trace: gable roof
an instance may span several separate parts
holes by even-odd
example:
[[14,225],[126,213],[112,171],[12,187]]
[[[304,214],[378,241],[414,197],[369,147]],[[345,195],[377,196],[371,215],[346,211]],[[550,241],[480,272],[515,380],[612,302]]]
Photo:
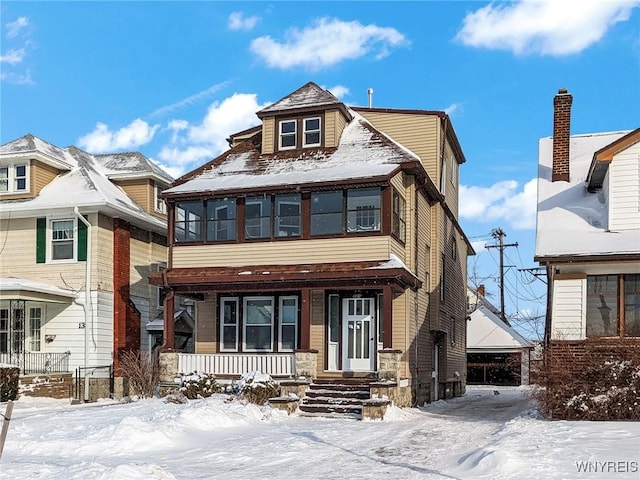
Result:
[[149,178],[159,180],[167,184],[171,184],[174,179],[166,172],[145,156],[138,152],[126,152],[120,153],[94,155],[97,164],[105,175],[110,179],[117,179],[122,180],[140,178]]
[[40,160],[63,170],[72,168],[73,162],[68,159],[64,150],[31,134],[27,134],[23,136],[0,146],[0,158],[9,156],[12,157],[23,158],[26,156],[35,155]]
[[630,147],[640,141],[640,127],[608,145],[595,152],[590,166],[587,178],[587,189],[591,192],[601,188],[609,166],[615,154]]
[[[536,262],[556,257],[579,257],[623,255],[640,255],[640,231],[636,230],[614,232],[608,231],[608,211],[602,194],[588,192],[586,183],[594,157],[599,152],[603,152],[627,135],[630,131],[619,131],[570,136],[570,181],[551,182],[553,137],[540,138],[539,147],[537,225],[535,255]],[[582,239],[577,243],[576,238]]]
[[[67,167],[33,198],[9,200],[1,200],[0,219],[9,216],[13,218],[28,217],[46,214],[68,214],[77,205],[82,213],[101,212],[113,217],[119,217],[160,234],[166,234],[166,221],[149,214],[139,206],[119,187],[110,181],[106,173],[117,171],[130,175],[143,169],[146,175],[151,175],[151,162],[140,154],[125,154],[120,160],[124,165],[117,167],[118,159],[114,156],[104,156],[98,161],[95,156],[74,147],[58,148],[31,135],[27,135],[4,145],[0,146],[0,159],[11,159],[24,154],[30,158],[42,154],[50,155],[55,154]],[[171,183],[171,178],[166,172],[162,172],[161,177]],[[128,163],[134,156],[136,161]],[[106,168],[105,163],[112,166]],[[152,175],[156,175],[155,168]]]
[[297,111],[324,108],[334,105],[337,107],[344,105],[341,101],[327,90],[323,89],[313,82],[309,82],[297,90],[257,112],[258,117],[262,118],[275,113]]
[[164,191],[163,195],[170,197],[176,195],[238,191],[255,191],[257,187],[269,189],[288,188],[292,185],[334,183],[356,180],[361,181],[369,180],[374,181],[385,179],[400,169],[400,164],[419,162],[419,157],[378,130],[357,113],[351,112],[354,118],[344,129],[338,147],[295,150],[262,155],[257,141],[245,141],[194,171],[176,180],[173,187]]
[[467,351],[479,350],[485,350],[489,349],[494,351],[518,349],[532,346],[530,342],[483,305],[480,305],[470,316],[470,320],[467,326]]

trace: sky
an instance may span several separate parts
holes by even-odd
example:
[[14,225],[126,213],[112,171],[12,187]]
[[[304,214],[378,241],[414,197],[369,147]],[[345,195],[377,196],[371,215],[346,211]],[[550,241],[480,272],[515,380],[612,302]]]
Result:
[[466,396],[435,402],[420,408],[389,407],[383,421],[365,421],[297,416],[220,395],[183,404],[166,403],[158,398],[128,403],[103,402],[73,405],[67,400],[22,397],[15,403],[0,466],[0,479],[25,480],[46,478],[50,480],[129,480],[208,479],[243,480],[247,479],[360,480],[387,478],[431,480],[481,480],[636,479],[640,468],[640,422],[549,421],[539,415],[530,396],[530,389],[523,387],[468,387]]
[[[499,256],[491,232],[498,228],[505,232],[505,302],[508,317],[541,318],[545,308],[545,284],[525,270],[533,268],[538,140],[552,134],[552,101],[559,88],[567,88],[573,97],[571,134],[635,129],[640,123],[640,0],[524,0],[515,2],[451,1],[335,1],[57,2],[3,1],[0,5],[0,145],[30,133],[59,146],[74,145],[92,153],[140,151],[177,177],[224,152],[229,135],[260,123],[255,112],[311,81],[329,90],[348,105],[367,106],[367,89],[373,88],[373,106],[384,108],[442,110],[449,114],[466,158],[461,170],[460,223],[478,253],[468,261],[472,285],[485,284],[489,300],[499,306]],[[529,338],[542,334],[538,331],[523,331]]]

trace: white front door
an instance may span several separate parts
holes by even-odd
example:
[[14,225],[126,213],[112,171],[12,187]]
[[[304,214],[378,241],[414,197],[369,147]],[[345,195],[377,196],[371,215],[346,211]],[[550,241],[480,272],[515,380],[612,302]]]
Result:
[[343,333],[342,337],[343,365],[343,371],[372,371],[373,367],[375,330],[374,329],[374,298],[345,298],[342,305],[343,311]]

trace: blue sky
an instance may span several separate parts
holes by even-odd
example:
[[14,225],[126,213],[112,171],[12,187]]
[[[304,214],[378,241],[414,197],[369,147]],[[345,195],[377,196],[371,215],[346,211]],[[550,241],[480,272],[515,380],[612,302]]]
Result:
[[573,93],[572,134],[632,129],[640,125],[640,1],[589,0],[575,1],[526,0],[518,2],[445,1],[377,2],[267,2],[10,2],[0,3],[0,144],[30,133],[59,146],[75,145],[93,153],[139,150],[177,176],[207,161],[225,149],[227,135],[259,123],[254,112],[310,81],[329,89],[348,104],[367,106],[367,88],[374,88],[373,105],[379,107],[448,111],[467,159],[461,170],[461,223],[479,254],[469,262],[477,283],[484,283],[494,303],[498,304],[498,250],[482,248],[495,242],[489,233],[500,226],[507,234],[504,242],[520,244],[507,249],[507,313],[544,314],[544,286],[516,269],[534,267],[533,257],[538,138],[552,134],[552,99],[560,86]]

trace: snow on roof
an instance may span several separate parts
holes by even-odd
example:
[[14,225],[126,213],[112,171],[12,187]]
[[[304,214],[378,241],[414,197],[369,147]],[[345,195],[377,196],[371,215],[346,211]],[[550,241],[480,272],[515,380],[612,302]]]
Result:
[[75,291],[63,289],[47,283],[13,277],[4,277],[0,279],[0,293],[7,292],[19,292],[23,291],[28,292],[47,294],[71,298],[75,298],[77,295]]
[[256,148],[239,153],[231,153],[220,161],[213,162],[212,166],[184,183],[168,189],[165,193],[172,194],[205,191],[220,191],[261,187],[284,186],[372,178],[391,175],[403,162],[419,161],[419,157],[412,152],[375,129],[370,123],[357,113],[351,112],[355,118],[344,128],[338,147],[330,149],[306,149],[293,159],[290,152],[278,152],[271,155],[260,155]]
[[516,331],[505,323],[485,306],[481,305],[470,315],[470,320],[467,326],[467,349],[516,349],[531,346],[529,342]]
[[334,95],[319,86],[313,82],[309,82],[292,93],[259,111],[258,115],[265,113],[294,109],[325,106],[328,105],[341,103]]
[[3,213],[30,215],[38,211],[72,210],[75,206],[104,211],[108,209],[113,214],[117,213],[131,220],[141,222],[157,231],[165,231],[167,222],[146,212],[129,197],[123,190],[108,179],[107,173],[115,171],[133,173],[143,170],[147,172],[162,172],[161,176],[171,183],[172,179],[167,173],[156,167],[152,169],[152,163],[140,153],[100,156],[100,161],[95,156],[74,147],[61,149],[30,135],[0,146],[0,155],[9,155],[24,152],[44,152],[48,155],[56,154],[58,160],[69,166],[70,171],[60,174],[40,191],[35,198],[2,201]]
[[159,177],[169,184],[173,183],[173,178],[153,162],[139,152],[126,152],[122,153],[95,155],[96,163],[104,174],[111,178],[129,178],[139,176],[155,176]]
[[552,183],[552,161],[553,137],[540,138],[539,146],[538,202],[537,213],[536,257],[562,256],[567,255],[578,256],[635,253],[640,252],[640,231],[612,232],[608,230],[608,211],[603,192],[589,193],[585,183],[594,153],[625,135],[628,131],[610,132],[570,136],[570,182],[558,181]]

